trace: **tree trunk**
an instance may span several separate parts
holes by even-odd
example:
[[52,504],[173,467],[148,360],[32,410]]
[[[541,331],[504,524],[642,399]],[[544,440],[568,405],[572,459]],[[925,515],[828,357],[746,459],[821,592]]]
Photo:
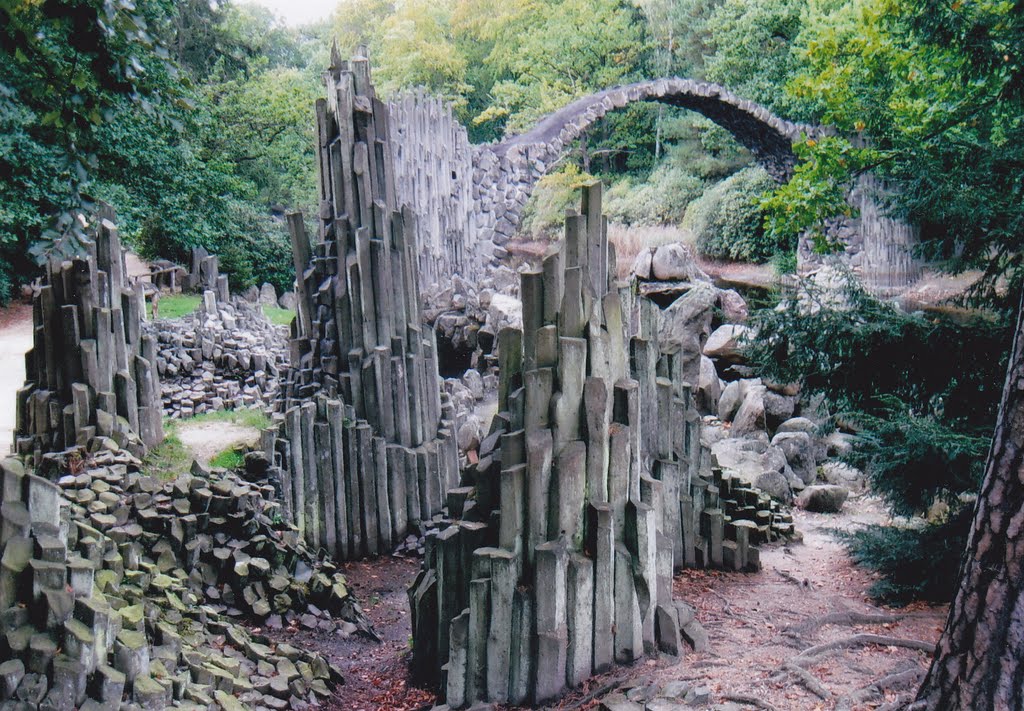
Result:
[[958,590],[930,668],[911,709],[946,710],[996,711],[1024,709],[1024,306],[1019,311],[1006,380],[984,478],[960,572]]

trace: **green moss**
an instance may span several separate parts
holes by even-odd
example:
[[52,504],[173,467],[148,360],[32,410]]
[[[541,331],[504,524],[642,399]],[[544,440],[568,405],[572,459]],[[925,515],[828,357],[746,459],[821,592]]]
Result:
[[200,295],[186,294],[171,294],[160,297],[158,305],[158,318],[171,320],[180,318],[195,311],[198,307],[201,301]]

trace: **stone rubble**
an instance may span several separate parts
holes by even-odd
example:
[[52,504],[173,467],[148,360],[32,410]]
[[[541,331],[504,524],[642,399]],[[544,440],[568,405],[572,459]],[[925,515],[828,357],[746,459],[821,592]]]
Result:
[[172,418],[185,418],[213,411],[271,407],[281,396],[280,380],[288,368],[287,327],[274,325],[265,316],[260,305],[238,297],[229,303],[221,302],[213,291],[205,291],[198,310],[179,319],[156,321],[146,325],[146,331],[158,340],[156,364],[162,385],[163,414]]
[[319,655],[272,641],[249,625],[303,624],[311,614],[324,626],[368,627],[334,565],[317,560],[301,545],[297,531],[281,523],[265,461],[255,457],[238,473],[196,471],[166,482],[140,472],[140,462],[127,451],[104,450],[91,455],[78,448],[46,455],[35,473],[14,458],[0,462],[3,482],[0,539],[0,627],[11,656],[0,668],[0,708],[83,709],[211,708],[234,709],[304,708],[329,695],[340,674]]

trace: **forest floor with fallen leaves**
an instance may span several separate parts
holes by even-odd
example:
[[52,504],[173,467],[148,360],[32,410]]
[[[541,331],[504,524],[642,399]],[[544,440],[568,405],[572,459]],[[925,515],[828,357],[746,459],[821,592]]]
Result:
[[[680,661],[663,656],[600,674],[550,708],[566,711],[597,708],[602,697],[626,687],[684,679],[709,688],[713,702],[735,701],[743,709],[776,709],[780,711],[856,711],[892,708],[914,691],[931,657],[923,648],[935,645],[945,619],[946,606],[918,603],[902,608],[887,608],[871,601],[866,592],[874,580],[873,573],[854,566],[831,530],[883,523],[887,516],[876,498],[852,498],[841,515],[793,512],[804,541],[766,546],[761,551],[762,571],[753,575],[689,569],[675,576],[675,595],[693,606],[710,639],[708,651],[687,653]],[[327,708],[350,711],[410,711],[432,707],[434,695],[409,684],[407,666],[411,630],[406,589],[419,567],[418,560],[387,557],[374,562],[346,563],[344,573],[381,640],[296,631],[289,643],[323,652],[346,676]]]

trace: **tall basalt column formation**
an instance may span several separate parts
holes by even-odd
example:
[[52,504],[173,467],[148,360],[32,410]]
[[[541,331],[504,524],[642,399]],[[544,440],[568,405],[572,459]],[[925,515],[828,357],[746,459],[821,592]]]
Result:
[[389,553],[417,522],[428,521],[441,511],[446,492],[458,479],[457,447],[450,424],[454,417],[441,396],[434,332],[422,327],[414,211],[398,206],[392,160],[394,151],[387,108],[375,96],[366,57],[343,62],[334,54],[325,78],[327,98],[317,101],[320,192],[317,241],[311,246],[301,213],[288,215],[297,279],[297,306],[283,414],[263,438],[263,447],[280,470],[281,496],[287,512],[310,546],[321,546],[336,558],[349,559]]
[[87,255],[67,261],[51,261],[47,266],[45,282],[33,299],[34,342],[25,357],[26,383],[17,393],[14,445],[18,455],[39,455],[79,445],[90,449],[126,447],[138,457],[163,439],[160,381],[152,358],[156,351],[155,337],[141,332],[146,306],[141,285],[132,285],[126,275],[125,261],[112,209],[102,205],[85,246]]
[[662,398],[681,411],[687,407],[683,387],[667,377],[680,371],[669,357],[661,361],[651,327],[628,340],[622,310],[630,288],[613,285],[615,251],[608,246],[599,183],[584,188],[582,211],[567,217],[565,239],[537,270],[522,272],[523,331],[508,329],[499,334],[499,411],[481,448],[479,462],[463,470],[461,485],[447,496],[450,524],[428,534],[424,566],[409,592],[413,615],[413,666],[416,677],[435,684],[452,709],[481,702],[542,704],[616,663],[629,663],[659,648],[674,655],[679,651],[681,627],[694,626],[692,610],[672,600],[673,546],[681,537],[679,517],[685,462],[698,466],[690,452],[700,449],[673,424],[659,409]]

